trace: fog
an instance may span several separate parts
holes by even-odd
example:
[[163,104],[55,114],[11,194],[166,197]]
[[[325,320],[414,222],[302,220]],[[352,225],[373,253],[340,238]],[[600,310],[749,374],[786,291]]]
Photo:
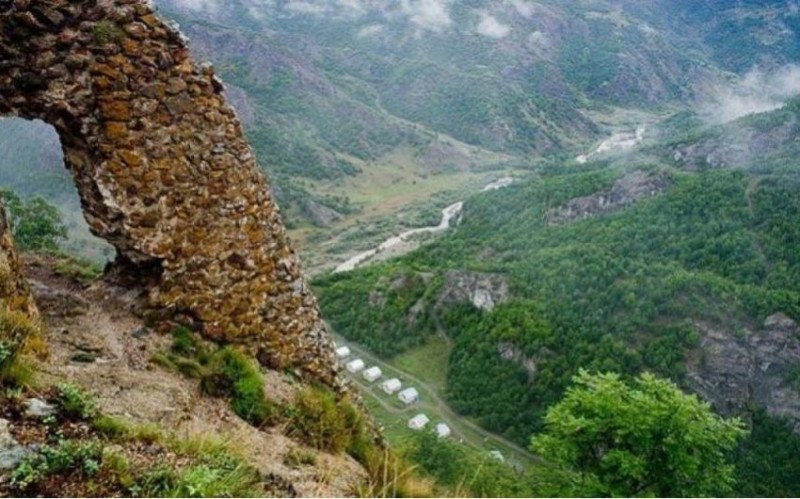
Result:
[[773,71],[751,70],[733,85],[714,89],[708,101],[701,104],[701,112],[711,123],[722,123],[731,121],[748,114],[764,112],[781,107],[789,98],[800,94],[800,65],[788,65]]

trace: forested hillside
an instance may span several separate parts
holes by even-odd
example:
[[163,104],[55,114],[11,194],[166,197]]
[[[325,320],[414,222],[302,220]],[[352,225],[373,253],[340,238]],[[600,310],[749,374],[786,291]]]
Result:
[[[322,274],[312,282],[325,318],[335,332],[403,375],[432,368],[415,379],[430,406],[477,430],[458,443],[423,434],[405,442],[404,454],[446,489],[478,495],[633,495],[701,495],[721,491],[742,496],[800,496],[800,129],[800,5],[797,0],[232,0],[155,0],[160,17],[180,24],[196,57],[213,62],[271,187],[306,270]],[[533,451],[557,454],[571,442],[555,438],[579,399],[603,402],[601,387],[643,401],[646,388],[675,405],[646,402],[668,416],[675,406],[700,415],[717,442],[726,455],[713,457],[724,487],[648,487],[638,476],[624,487],[578,474],[530,475],[486,458],[489,436],[534,461]],[[111,248],[90,238],[54,130],[42,124],[0,118],[0,186],[20,195],[5,194],[20,247],[70,252],[98,261],[113,257]],[[378,246],[367,266],[333,274],[326,271],[406,229],[437,225],[442,208],[465,199],[462,211],[446,226],[408,245],[419,249],[394,259]],[[406,428],[405,412],[378,396],[375,411]],[[613,431],[650,426],[627,411]],[[642,373],[652,373],[709,402],[718,415],[666,382]],[[581,449],[558,456],[567,468]],[[500,178],[512,185],[479,193]],[[733,419],[737,415],[746,422],[748,436]],[[674,452],[691,465],[698,457]],[[737,463],[734,473],[725,466],[728,456]],[[62,209],[64,225],[48,203]]]
[[[216,64],[263,167],[272,177],[272,186],[291,225],[323,227],[371,213],[371,202],[351,199],[342,186],[388,178],[384,170],[403,172],[403,183],[420,182],[443,172],[473,171],[525,161],[528,156],[582,150],[617,123],[607,118],[615,107],[661,113],[665,108],[691,108],[715,99],[742,74],[754,68],[769,73],[796,60],[798,13],[792,2],[741,1],[734,6],[722,2],[553,1],[456,2],[435,0],[405,2],[320,0],[313,2],[287,2],[162,0],[157,3],[164,17],[178,21],[198,54]],[[0,145],[11,144],[8,124],[0,124]],[[58,146],[43,142],[47,155],[58,156]],[[37,140],[26,136],[19,147],[40,146]]]
[[[699,127],[645,148],[641,156],[628,156],[584,165],[558,164],[539,169],[533,181],[469,199],[456,232],[399,260],[347,274],[330,275],[315,282],[325,316],[337,331],[389,357],[428,340],[440,329],[453,341],[447,377],[447,399],[459,412],[476,418],[482,425],[524,443],[542,427],[544,411],[558,400],[577,369],[625,373],[654,372],[709,397],[723,414],[743,414],[757,426],[741,454],[742,494],[767,490],[771,479],[784,488],[792,479],[779,474],[780,465],[765,454],[765,441],[782,434],[786,444],[797,440],[787,436],[800,419],[796,373],[800,360],[795,339],[784,340],[776,331],[777,313],[800,321],[800,165],[795,154],[799,108],[796,100],[779,111],[745,118],[721,127]],[[769,341],[790,352],[771,356],[773,366],[764,378],[749,378],[744,382],[783,391],[794,402],[774,403],[758,393],[737,395],[720,386],[710,393],[705,383],[717,373],[729,381],[743,374],[738,369],[716,372],[720,345]],[[490,311],[480,310],[468,301],[450,304],[439,299],[446,289],[444,276],[454,270],[498,276],[509,282],[511,296]],[[770,151],[716,163],[711,153],[762,144],[770,140]],[[771,418],[780,415],[790,418],[788,427]],[[668,136],[672,120],[661,128]],[[755,466],[754,451],[764,462]],[[736,132],[739,141],[727,141]]]

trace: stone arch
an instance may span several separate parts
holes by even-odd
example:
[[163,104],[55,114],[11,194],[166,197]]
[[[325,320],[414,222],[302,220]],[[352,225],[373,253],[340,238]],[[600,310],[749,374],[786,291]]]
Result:
[[147,0],[0,0],[0,114],[42,120],[54,126],[60,137],[66,164],[78,188],[84,215],[93,233],[117,247],[117,266],[146,289],[148,306],[165,314],[180,313],[192,316],[211,339],[245,345],[259,360],[274,367],[297,366],[319,380],[337,386],[341,383],[329,338],[319,315],[316,302],[300,273],[297,256],[289,244],[280,216],[236,117],[222,95],[223,88],[210,66],[193,63],[184,39],[176,29],[157,18]]

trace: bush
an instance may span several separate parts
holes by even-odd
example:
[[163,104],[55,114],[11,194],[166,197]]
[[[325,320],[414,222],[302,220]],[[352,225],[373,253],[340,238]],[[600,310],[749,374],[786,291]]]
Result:
[[56,387],[59,393],[57,401],[62,410],[65,417],[72,419],[88,420],[94,417],[97,412],[97,402],[95,398],[85,392],[77,386],[69,384],[60,384]]
[[447,488],[458,496],[499,497],[531,497],[533,493],[529,486],[515,470],[487,455],[485,451],[478,451],[450,440],[440,438],[432,431],[414,434],[406,443],[403,456],[416,466],[420,474],[433,478],[438,486]]
[[275,414],[275,407],[264,398],[264,391],[263,378],[256,367],[240,353],[230,347],[225,347],[214,353],[209,359],[205,374],[202,379],[201,384],[203,391],[214,396],[221,396],[230,398],[231,407],[235,413],[247,421],[257,426],[270,423]]
[[25,383],[31,374],[25,365],[21,363],[19,357],[26,340],[32,337],[38,333],[37,328],[25,314],[9,311],[0,311],[0,385],[11,385],[18,386]]
[[374,456],[375,447],[359,410],[348,401],[338,400],[329,389],[317,386],[303,389],[298,396],[295,405],[290,410],[290,419],[287,431],[289,435],[299,439],[308,445],[325,451],[337,453],[345,451],[363,464],[367,464]]
[[14,192],[7,190],[0,190],[0,196],[4,200],[9,212],[13,237],[18,247],[22,250],[38,250],[54,252],[58,250],[59,243],[67,238],[67,228],[57,208],[38,196],[23,202]]
[[17,490],[26,491],[49,476],[71,472],[76,472],[88,477],[92,476],[99,471],[102,460],[102,447],[99,442],[92,440],[88,441],[62,440],[54,446],[43,446],[38,453],[25,457],[15,469],[11,476],[11,486]]
[[333,394],[328,390],[318,387],[310,387],[301,391],[291,412],[289,435],[300,439],[305,443],[313,447],[323,450],[336,453],[344,451],[351,439],[343,415],[340,411]]

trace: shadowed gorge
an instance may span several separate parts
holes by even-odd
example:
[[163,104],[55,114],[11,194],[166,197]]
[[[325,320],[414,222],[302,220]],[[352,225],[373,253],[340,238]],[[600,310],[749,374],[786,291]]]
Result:
[[210,66],[194,63],[179,31],[156,18],[145,0],[91,1],[0,1],[0,114],[42,120],[56,127],[67,164],[78,188],[85,217],[93,233],[117,247],[117,269],[146,290],[148,306],[163,316],[181,314],[197,321],[208,338],[243,345],[263,363],[275,368],[297,366],[317,380],[341,387],[331,346],[315,302],[300,273],[297,256],[289,245],[281,218],[242,132],[241,124],[222,96],[223,87]]

